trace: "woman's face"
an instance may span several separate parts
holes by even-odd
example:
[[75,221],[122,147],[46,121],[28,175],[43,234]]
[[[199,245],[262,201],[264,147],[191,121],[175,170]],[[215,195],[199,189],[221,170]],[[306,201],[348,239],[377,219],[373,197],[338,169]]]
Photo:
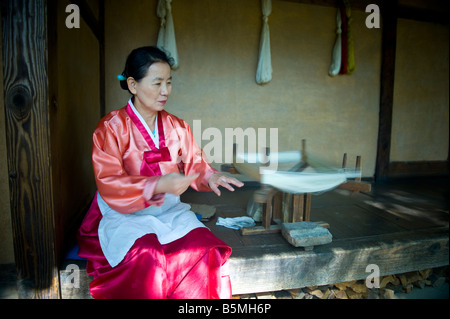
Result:
[[134,105],[140,110],[147,112],[155,112],[163,110],[172,89],[172,85],[171,68],[166,62],[157,62],[150,65],[147,75],[138,82],[132,78],[128,78],[127,81],[130,92],[134,95]]

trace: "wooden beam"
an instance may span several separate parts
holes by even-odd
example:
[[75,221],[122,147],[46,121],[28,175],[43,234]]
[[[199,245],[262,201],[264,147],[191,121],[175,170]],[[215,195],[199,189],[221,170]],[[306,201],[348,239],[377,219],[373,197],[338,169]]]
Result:
[[390,156],[391,134],[392,122],[392,116],[394,93],[395,60],[396,52],[397,20],[397,0],[385,0],[380,8],[382,20],[382,58],[380,80],[380,100],[379,123],[376,164],[375,173],[375,181],[381,181],[386,180],[388,176]]
[[16,267],[18,272],[19,298],[56,298],[60,296],[59,286],[58,265],[55,246],[55,216],[53,202],[49,117],[51,101],[51,94],[49,90],[49,83],[52,79],[47,78],[54,72],[49,72],[49,63],[56,62],[48,53],[48,24],[56,23],[56,19],[47,16],[49,3],[45,0],[4,0],[2,5],[3,61],[4,73],[5,117],[12,225]]
[[[249,246],[233,247],[233,253],[230,257],[230,276],[234,294],[245,294],[330,284],[347,281],[365,279],[371,273],[366,271],[366,267],[370,264],[377,264],[380,270],[380,276],[383,276],[439,267],[448,265],[448,227],[435,227],[437,228],[416,230],[357,238],[347,238],[333,241],[332,243],[316,247],[310,251],[288,245],[266,245],[261,254],[261,247]],[[94,278],[86,274],[86,261],[69,260],[63,264],[61,270],[62,292],[64,299],[90,299],[89,284]],[[73,263],[80,268],[80,288],[64,287],[66,282],[70,284],[70,277],[74,272],[66,267]]]
[[[88,4],[86,0],[71,0],[72,3],[75,4],[79,7],[80,13],[81,16],[96,37],[99,41],[103,42],[104,34],[102,31],[103,27],[99,21],[100,20],[96,18]],[[99,12],[100,10],[100,15],[104,14],[104,9],[103,2],[104,4],[103,0],[101,5],[100,3]]]
[[[291,2],[303,4],[314,5],[329,7],[337,8],[340,0],[277,0],[280,1]],[[365,11],[365,8],[370,4],[375,4],[379,5],[379,3],[383,0],[358,0],[356,1],[350,1],[351,8],[352,10]]]
[[[400,18],[426,22],[436,23],[448,25],[449,21],[448,17],[449,13],[449,9],[445,1],[423,1],[417,2],[405,1],[399,1],[397,13],[398,13],[397,17]],[[290,2],[302,4],[323,6],[337,8],[340,0],[278,0],[276,1]],[[365,12],[366,8],[369,4],[374,4],[381,6],[383,0],[350,0],[351,10]]]
[[98,0],[98,7],[99,15],[97,19],[86,0],[71,0],[71,2],[79,7],[81,16],[95,36],[97,38],[99,46],[99,59],[100,71],[99,69],[100,77],[100,84],[99,82],[100,90],[100,112],[99,110],[100,118],[104,116],[106,112],[105,75],[105,29],[104,25],[105,7],[105,0]]
[[231,271],[230,276],[234,294],[244,294],[297,288],[316,285],[324,285],[347,281],[365,279],[369,274],[365,268],[370,264],[376,264],[379,268],[381,276],[444,266],[449,265],[448,234],[449,226],[370,236],[355,238],[338,239],[329,244],[314,247],[313,251],[309,251],[286,245],[268,245],[261,250],[251,246],[235,247],[229,261]]
[[103,117],[106,113],[106,83],[105,85],[106,77],[105,54],[105,0],[99,0],[99,17],[98,21],[99,31],[101,35],[99,39],[99,48],[100,80],[100,117]]

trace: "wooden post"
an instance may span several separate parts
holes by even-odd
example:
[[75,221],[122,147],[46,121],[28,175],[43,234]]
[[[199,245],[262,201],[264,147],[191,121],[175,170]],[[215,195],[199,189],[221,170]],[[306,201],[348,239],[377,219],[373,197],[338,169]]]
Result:
[[292,219],[291,222],[293,223],[303,221],[304,209],[304,194],[294,194],[293,197]]
[[57,257],[55,246],[55,214],[53,204],[50,135],[50,116],[51,94],[48,82],[57,80],[48,78],[56,73],[49,67],[49,63],[56,63],[55,56],[50,56],[54,49],[49,50],[49,39],[48,24],[56,25],[56,18],[48,16],[49,5],[57,6],[45,0],[3,0],[2,5],[3,62],[4,71],[5,115],[11,210],[15,259],[19,285],[18,290],[20,298],[60,298]]
[[[356,158],[355,171],[356,172],[361,172],[361,156],[357,156]],[[355,180],[357,181],[361,181],[361,177],[356,177]]]
[[310,215],[311,205],[312,197],[311,193],[306,193],[308,194],[305,194],[304,214],[304,218],[302,219],[305,221],[310,221]]
[[271,225],[272,211],[272,196],[268,196],[267,199],[265,206],[265,213],[263,216],[262,224],[265,229],[268,230],[269,230]]
[[345,169],[347,164],[347,153],[344,153],[343,157],[342,168]]
[[396,47],[397,25],[397,0],[386,0],[381,3],[382,5],[380,9],[383,23],[382,28],[382,58],[380,82],[380,100],[379,123],[378,138],[377,153],[375,173],[375,177],[376,181],[380,181],[387,180],[389,171],[391,136],[393,102],[394,94],[394,83],[395,65]]
[[306,139],[302,139],[301,155],[302,155],[301,161],[305,163],[307,163],[307,159],[306,146]]
[[282,206],[283,194],[282,192],[278,192],[274,195],[273,200],[273,206],[272,219],[275,221],[281,221],[283,217],[282,214]]
[[288,223],[286,222],[291,222],[292,218],[292,199],[293,195],[289,193],[283,193],[282,213],[283,216],[282,221]]

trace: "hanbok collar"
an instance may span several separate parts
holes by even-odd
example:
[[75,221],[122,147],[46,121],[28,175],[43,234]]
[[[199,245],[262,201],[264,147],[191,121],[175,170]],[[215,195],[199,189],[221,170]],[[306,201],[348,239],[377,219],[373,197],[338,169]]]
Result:
[[[159,149],[160,148],[159,141],[158,116],[158,112],[155,118],[155,130],[152,132],[145,120],[144,120],[142,116],[135,107],[133,103],[131,97],[128,102],[128,105],[131,109],[133,111],[133,115],[128,112],[128,109],[127,112],[128,114],[137,125],[136,121],[137,120],[132,118],[134,114],[138,119],[140,123],[144,128],[148,135],[148,136],[143,135],[146,140],[150,137],[155,147]],[[142,129],[139,124],[138,127],[142,134]]]
[[162,174],[158,162],[171,161],[171,156],[169,150],[166,146],[161,114],[158,113],[155,120],[155,132],[153,134],[145,121],[136,109],[130,99],[125,110],[131,119],[136,126],[151,149],[150,151],[144,151],[143,156],[143,161],[141,165],[140,172],[140,176],[157,176]]

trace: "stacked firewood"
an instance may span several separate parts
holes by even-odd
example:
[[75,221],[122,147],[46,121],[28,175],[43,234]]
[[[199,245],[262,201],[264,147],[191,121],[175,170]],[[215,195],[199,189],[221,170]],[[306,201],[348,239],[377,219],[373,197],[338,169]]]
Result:
[[347,299],[395,299],[397,294],[401,292],[405,293],[409,293],[414,289],[422,289],[427,286],[431,286],[436,288],[448,281],[448,267],[442,268],[428,269],[399,274],[380,277],[379,284],[379,288],[368,288],[364,280],[356,280],[321,286],[313,286],[295,289],[246,295],[234,296],[234,298],[251,299]]

